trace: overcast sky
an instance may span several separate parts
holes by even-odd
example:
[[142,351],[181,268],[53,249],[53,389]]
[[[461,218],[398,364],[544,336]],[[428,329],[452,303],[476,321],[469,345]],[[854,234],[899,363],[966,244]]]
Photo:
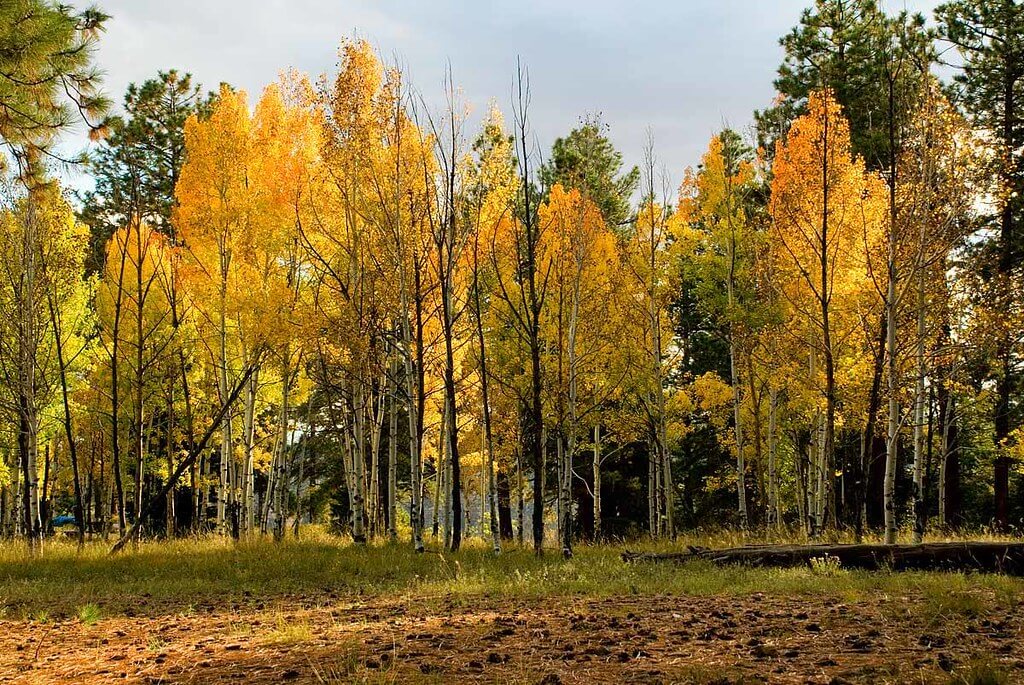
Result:
[[[338,40],[353,35],[367,39],[389,60],[398,58],[428,102],[439,102],[445,65],[450,61],[455,81],[477,115],[494,99],[508,115],[512,80],[518,55],[529,68],[532,90],[532,124],[539,143],[545,148],[589,113],[600,113],[628,164],[639,163],[648,126],[653,130],[659,159],[677,183],[685,166],[696,164],[711,135],[725,123],[746,131],[753,110],[768,105],[774,95],[772,80],[782,55],[777,40],[797,22],[801,9],[814,0],[519,0],[512,2],[470,0],[99,0],[100,7],[112,16],[97,57],[106,74],[106,90],[119,105],[126,85],[172,67],[189,72],[210,90],[223,80],[248,91],[252,102],[283,68],[294,67],[315,76],[335,69]],[[934,0],[888,0],[887,6],[931,13]]]

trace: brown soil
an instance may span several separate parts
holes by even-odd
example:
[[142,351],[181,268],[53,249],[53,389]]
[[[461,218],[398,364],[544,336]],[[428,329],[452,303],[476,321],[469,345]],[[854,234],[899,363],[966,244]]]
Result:
[[984,612],[930,613],[918,597],[888,597],[845,603],[833,599],[754,597],[632,597],[601,599],[563,598],[523,601],[439,598],[408,602],[303,596],[275,602],[196,606],[180,613],[147,610],[148,616],[105,618],[90,626],[71,619],[47,622],[0,621],[0,683],[408,682],[625,683],[689,682],[694,683],[944,683],[979,662],[1002,670],[1009,682],[1024,681],[1024,609],[1007,606]]

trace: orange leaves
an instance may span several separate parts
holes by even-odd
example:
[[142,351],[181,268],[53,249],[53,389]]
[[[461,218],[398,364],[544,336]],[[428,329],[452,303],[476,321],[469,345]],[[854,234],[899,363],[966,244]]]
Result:
[[194,117],[186,123],[186,159],[176,189],[178,230],[189,256],[184,266],[185,284],[212,331],[226,335],[225,327],[231,328],[235,343],[251,351],[264,343],[275,344],[290,334],[288,327],[279,325],[294,305],[293,287],[297,270],[299,240],[298,227],[310,211],[308,199],[318,157],[318,131],[310,100],[310,85],[293,74],[268,87],[258,103],[254,114],[250,114],[246,94],[224,86],[210,116],[201,121]]
[[222,85],[216,104],[209,118],[201,122],[194,116],[186,122],[185,136],[188,161],[182,167],[175,192],[177,200],[176,223],[184,233],[184,242],[200,242],[205,238],[215,238],[233,224],[242,221],[247,210],[242,201],[246,194],[251,123],[246,94]]
[[806,367],[806,386],[813,396],[834,386],[837,396],[849,398],[847,408],[857,411],[853,399],[861,394],[855,384],[863,380],[867,350],[859,342],[864,321],[877,321],[879,303],[878,284],[873,282],[867,257],[880,241],[886,223],[888,191],[880,176],[866,171],[862,160],[852,155],[848,125],[840,107],[828,91],[816,91],[809,96],[808,113],[795,121],[784,141],[779,141],[774,164],[770,210],[771,225],[769,244],[775,287],[787,309],[789,342],[785,347],[792,355],[794,368]]
[[682,220],[693,223],[721,217],[730,212],[734,213],[739,210],[739,204],[730,197],[729,188],[739,189],[748,185],[754,180],[755,172],[753,165],[747,160],[732,161],[727,159],[724,149],[722,135],[716,135],[711,138],[708,151],[702,156],[700,173],[687,172],[680,190],[679,214]]
[[881,178],[865,171],[862,160],[852,157],[848,125],[838,104],[828,91],[811,93],[807,114],[794,123],[787,137],[777,144],[770,209],[773,234],[772,243],[784,295],[796,308],[808,311],[808,299],[826,303],[837,297],[853,294],[868,283],[863,245],[875,241],[885,216],[886,190]]

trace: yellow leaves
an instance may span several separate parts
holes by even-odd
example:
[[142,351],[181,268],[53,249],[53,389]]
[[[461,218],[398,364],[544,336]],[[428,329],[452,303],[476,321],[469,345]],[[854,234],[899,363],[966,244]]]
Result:
[[551,375],[560,375],[553,387],[564,393],[572,382],[578,387],[577,399],[588,406],[598,403],[606,394],[597,387],[604,384],[615,385],[612,368],[621,367],[626,343],[621,309],[621,267],[614,237],[606,225],[599,208],[579,191],[556,184],[550,191],[548,200],[538,209],[541,229],[540,263],[547,280],[547,294],[542,326],[553,360],[549,365]]
[[319,151],[318,127],[310,99],[311,87],[305,79],[291,73],[265,90],[252,115],[244,92],[224,87],[209,117],[201,121],[194,117],[186,123],[186,157],[176,189],[178,234],[188,249],[184,281],[212,334],[231,324],[235,343],[243,345],[242,354],[250,353],[264,343],[279,344],[295,332],[281,325],[295,308],[298,290],[294,287],[300,267],[298,226],[310,215],[309,195]]
[[693,398],[685,389],[676,389],[669,394],[666,401],[666,418],[667,439],[671,445],[676,445],[690,432],[689,420],[695,409]]
[[877,321],[878,296],[868,268],[867,254],[880,240],[887,218],[888,192],[880,176],[866,171],[863,162],[851,154],[848,123],[830,91],[815,91],[809,98],[808,113],[795,121],[785,139],[778,142],[773,170],[770,247],[776,289],[788,305],[789,327],[799,344],[792,347],[810,387],[820,391],[824,386],[816,374],[809,374],[810,357],[817,356],[817,366],[822,367],[826,353],[831,353],[836,364],[840,395],[851,389],[850,383],[861,379],[848,373],[864,368],[864,347],[858,344],[858,332],[864,320]]
[[[849,127],[839,105],[828,91],[816,91],[809,97],[808,113],[794,122],[787,137],[777,144],[770,210],[773,221],[775,250],[780,268],[791,276],[795,288],[783,289],[793,300],[801,300],[806,293],[817,299],[827,299],[833,290],[855,290],[865,283],[863,251],[859,249],[866,236],[877,235],[886,210],[886,189],[880,178],[865,171],[862,161],[853,157],[850,150]],[[825,266],[822,274],[821,259],[833,264]]]
[[708,413],[715,420],[720,420],[731,411],[733,396],[732,387],[715,372],[707,372],[695,378],[691,386],[691,390],[693,394],[693,402],[697,410]]
[[739,223],[743,222],[743,209],[738,200],[739,190],[754,181],[755,173],[753,165],[747,160],[726,160],[722,135],[712,136],[707,152],[703,155],[699,174],[688,168],[680,192],[679,213],[683,221],[690,223],[704,221],[721,222],[723,217],[734,215]]
[[251,123],[245,91],[236,91],[222,84],[216,104],[208,119],[201,122],[193,115],[185,124],[185,138],[188,160],[182,167],[175,192],[178,203],[176,211],[176,225],[189,237],[200,238],[205,234],[216,236],[224,232],[227,225],[239,221],[244,216],[246,208],[239,198],[244,197],[248,178],[249,138]]

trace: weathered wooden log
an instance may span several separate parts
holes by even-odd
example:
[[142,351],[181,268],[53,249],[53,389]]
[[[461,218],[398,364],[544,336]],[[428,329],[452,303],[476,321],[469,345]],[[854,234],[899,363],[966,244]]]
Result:
[[810,566],[815,559],[835,559],[841,568],[908,570],[974,571],[1000,573],[1011,575],[1024,575],[1024,543],[966,541],[928,543],[913,545],[856,544],[846,545],[758,545],[721,549],[712,549],[692,546],[683,551],[671,553],[639,553],[626,551],[622,555],[623,560],[631,562],[664,561],[680,563],[701,560],[718,565],[736,564],[759,567],[787,567]]

